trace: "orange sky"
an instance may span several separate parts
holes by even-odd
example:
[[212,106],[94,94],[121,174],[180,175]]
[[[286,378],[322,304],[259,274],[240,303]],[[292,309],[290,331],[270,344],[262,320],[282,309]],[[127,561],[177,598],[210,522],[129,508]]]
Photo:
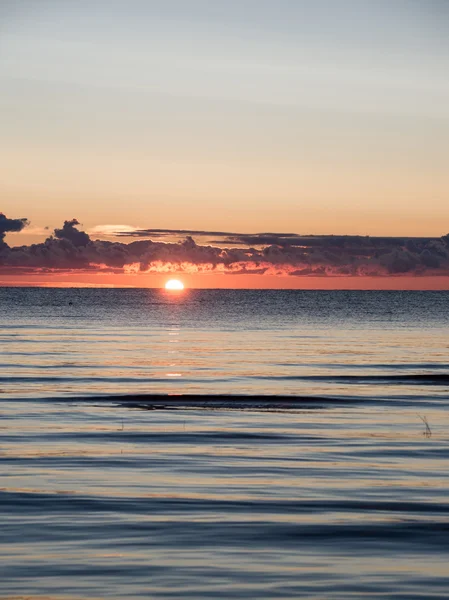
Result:
[[[449,277],[441,276],[432,276],[412,277],[408,276],[370,277],[286,277],[259,275],[216,275],[212,274],[190,275],[183,274],[178,277],[184,284],[186,288],[210,288],[287,289],[339,289],[420,290],[449,290]],[[149,274],[131,274],[125,275],[115,274],[67,273],[47,275],[1,275],[0,280],[0,285],[5,286],[11,285],[57,287],[141,287],[162,288],[168,279],[175,278],[174,274],[167,275]]]
[[[27,217],[34,228],[54,227],[76,216],[87,230],[103,224],[121,224],[142,228],[170,228],[239,231],[293,231],[304,234],[440,236],[449,232],[447,158],[449,151],[449,50],[446,24],[432,2],[330,2],[324,11],[319,2],[180,2],[156,2],[110,3],[107,11],[86,11],[82,2],[16,2],[2,17],[0,121],[1,211],[11,217]],[[23,244],[43,240],[24,231]]]

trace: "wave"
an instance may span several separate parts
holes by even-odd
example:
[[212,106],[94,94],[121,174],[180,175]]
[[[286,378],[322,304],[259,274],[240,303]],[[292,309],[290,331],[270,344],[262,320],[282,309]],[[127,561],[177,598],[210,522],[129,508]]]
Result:
[[[447,401],[448,397],[426,395],[425,397],[409,395],[383,396],[376,395],[371,397],[354,395],[310,395],[229,394],[209,393],[205,392],[200,394],[188,393],[144,393],[102,394],[94,393],[86,394],[72,393],[71,395],[57,396],[34,397],[33,401],[56,403],[84,403],[101,406],[109,404],[128,409],[135,409],[151,411],[182,410],[226,410],[268,412],[280,412],[304,410],[323,410],[341,406],[373,405],[398,406],[408,405],[417,407],[423,405],[427,407],[439,407],[441,403]],[[26,397],[23,402],[30,401]],[[17,397],[14,401],[20,401]]]
[[[168,521],[134,519],[114,522],[114,534],[135,548],[148,543],[148,536],[163,534],[166,544],[198,544],[215,547],[219,538],[221,547],[234,547],[237,535],[240,544],[245,543],[247,548],[264,544],[288,546],[307,545],[314,541],[327,545],[350,544],[352,549],[357,545],[379,545],[384,549],[385,544],[412,544],[406,550],[422,550],[423,545],[438,552],[447,548],[449,505],[434,502],[346,500],[237,500],[198,498],[116,497],[88,496],[74,493],[62,494],[23,492],[8,492],[0,489],[0,496],[4,510],[28,516],[46,514],[49,510],[53,516],[68,514],[115,514],[130,513],[136,516],[152,514],[152,516],[183,515],[182,521],[175,519]],[[30,530],[21,529],[21,538],[29,543],[46,540],[54,542],[77,536],[72,524],[59,523],[51,527],[38,525]],[[109,522],[104,525],[101,520],[96,523],[88,523],[90,533],[108,540],[111,534]],[[304,522],[304,516],[340,514],[342,521]],[[196,514],[214,514],[214,524],[191,518]],[[363,522],[344,522],[344,515],[364,515]],[[291,522],[280,522],[276,519],[279,514],[291,516]],[[380,521],[375,517],[379,515],[389,515],[388,521]],[[221,520],[216,514],[225,515]],[[246,521],[251,513],[251,521]],[[423,520],[427,515],[431,520]]]
[[341,383],[369,383],[373,384],[380,383],[403,384],[415,383],[429,385],[449,385],[449,373],[427,373],[409,374],[378,375],[287,375],[271,377],[272,376],[259,376],[260,379],[282,379],[289,380],[326,382]]
[[[91,511],[103,511],[126,507],[136,513],[148,514],[151,502],[151,513],[192,508],[199,506],[202,512],[215,512],[219,510],[230,512],[250,511],[265,514],[295,514],[317,512],[390,512],[402,515],[406,513],[416,514],[449,515],[449,502],[380,500],[317,499],[309,500],[305,499],[297,500],[269,499],[243,500],[208,498],[199,499],[186,497],[162,497],[147,495],[141,497],[133,496],[92,496],[75,493],[48,493],[32,491],[11,491],[0,488],[2,506],[14,508],[22,505],[28,512],[40,512],[47,504],[63,512],[79,507]],[[55,507],[53,503],[57,498],[58,503]]]
[[[229,381],[294,381],[353,384],[378,384],[405,385],[416,384],[422,385],[449,386],[449,373],[427,373],[409,374],[405,373],[390,375],[323,375],[244,375],[227,378],[200,378],[180,376],[178,380],[196,383],[225,383]],[[76,377],[52,375],[46,376],[31,375],[27,376],[0,376],[0,383],[19,383],[23,382],[48,383],[67,383],[71,382],[88,383],[159,383],[173,381],[173,377],[123,377],[119,376],[113,377],[90,376]],[[59,368],[64,367],[72,369],[74,365],[60,365]]]

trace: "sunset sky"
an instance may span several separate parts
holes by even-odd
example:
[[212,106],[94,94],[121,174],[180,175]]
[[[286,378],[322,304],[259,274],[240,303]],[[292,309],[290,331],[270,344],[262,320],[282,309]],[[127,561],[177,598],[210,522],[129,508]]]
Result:
[[[182,244],[185,237],[175,230],[189,230],[197,247],[218,246],[202,232],[224,232],[218,247],[231,247],[229,235],[270,232],[320,236],[319,249],[299,256],[299,241],[282,259],[263,256],[264,243],[255,246],[257,253],[236,262],[247,265],[238,275],[229,271],[230,257],[213,258],[211,269],[196,269],[205,251],[188,249],[194,271],[180,270],[189,285],[203,287],[449,287],[449,246],[438,239],[449,232],[449,3],[445,0],[238,0],[108,0],[3,0],[0,4],[0,211],[9,219],[27,218],[30,224],[19,232],[6,228],[5,242],[11,247],[41,243],[67,220],[77,218],[91,239],[117,242],[116,250],[139,239],[162,244]],[[163,269],[142,273],[144,259],[138,255],[139,273],[115,263],[113,272],[86,266],[87,253],[78,264],[47,262],[9,251],[0,271],[1,283],[161,285],[167,276]],[[394,237],[393,241],[359,252],[354,242],[338,254],[326,235]],[[159,264],[173,263],[170,247],[152,247]],[[167,229],[174,233],[160,237],[141,233],[149,229]],[[398,238],[427,238],[416,246]],[[251,248],[253,240],[239,241],[238,249]]]

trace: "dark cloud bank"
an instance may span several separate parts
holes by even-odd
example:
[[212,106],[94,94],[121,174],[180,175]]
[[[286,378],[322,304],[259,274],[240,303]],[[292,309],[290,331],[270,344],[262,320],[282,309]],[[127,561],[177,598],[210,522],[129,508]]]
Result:
[[310,275],[323,276],[449,275],[449,234],[439,238],[410,238],[354,236],[305,236],[289,233],[238,234],[227,232],[213,232],[186,230],[143,229],[130,232],[117,232],[116,236],[136,238],[128,243],[93,239],[79,228],[80,224],[76,219],[68,220],[42,243],[10,248],[4,241],[6,232],[18,232],[28,225],[27,218],[11,219],[0,213],[0,271],[11,273],[25,272],[29,273],[74,270],[100,270],[114,272],[217,272],[237,274],[260,274],[302,276]]

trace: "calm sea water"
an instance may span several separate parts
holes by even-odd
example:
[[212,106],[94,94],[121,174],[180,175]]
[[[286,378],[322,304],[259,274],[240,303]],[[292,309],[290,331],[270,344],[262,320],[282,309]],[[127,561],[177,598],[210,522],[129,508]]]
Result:
[[179,295],[150,290],[0,288],[0,597],[53,599],[148,598],[300,598],[333,599],[360,598],[449,599],[449,292],[354,292],[191,290]]

